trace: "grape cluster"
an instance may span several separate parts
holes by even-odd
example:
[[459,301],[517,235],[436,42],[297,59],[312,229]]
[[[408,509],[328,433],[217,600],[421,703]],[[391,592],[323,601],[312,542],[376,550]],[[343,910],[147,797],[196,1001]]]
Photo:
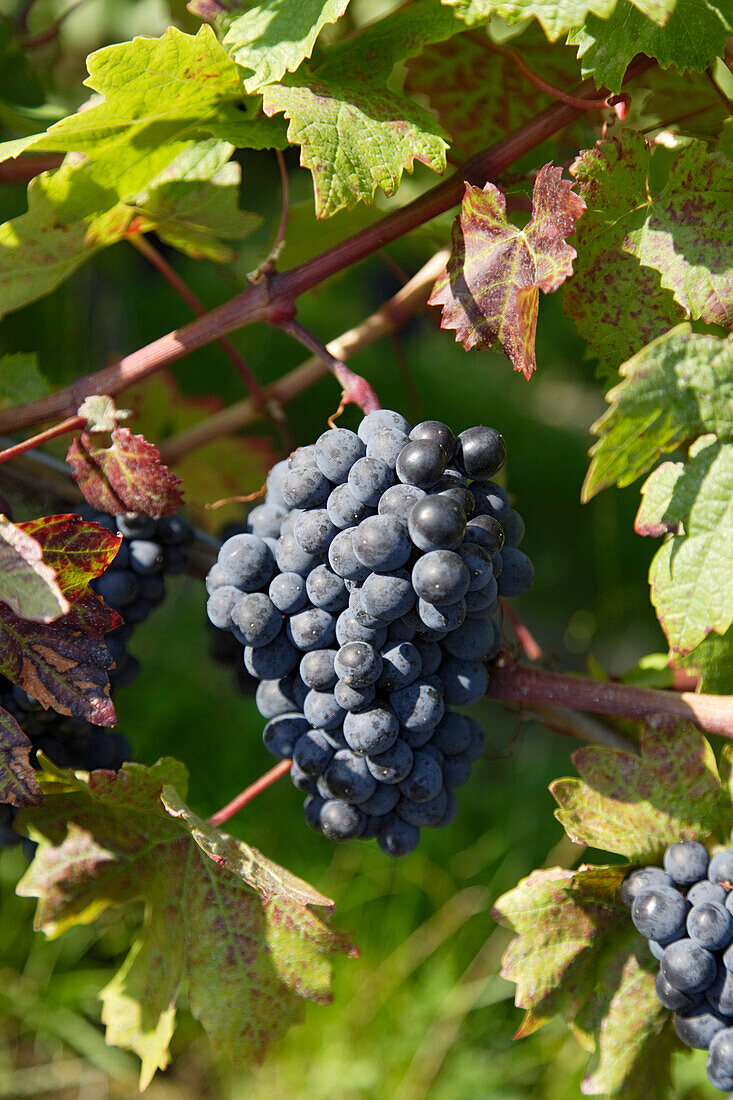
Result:
[[456,437],[445,424],[428,420],[413,428],[396,412],[381,409],[363,418],[357,432],[330,428],[313,445],[302,447],[270,470],[265,501],[249,513],[248,530],[225,541],[207,579],[209,620],[218,628],[231,631],[244,648],[244,667],[258,680],[257,707],[267,720],[263,742],[274,756],[293,761],[290,773],[294,785],[306,793],[305,816],[309,825],[334,840],[376,837],[381,849],[393,855],[407,854],[418,844],[421,826],[445,826],[455,815],[454,789],[465,783],[486,742],[479,723],[450,709],[476,701],[487,690],[486,662],[499,654],[502,635],[495,619],[499,596],[515,596],[526,590],[534,579],[531,561],[517,548],[525,528],[503,488],[490,480],[505,462],[505,442],[495,429],[475,426]]
[[637,869],[627,876],[621,887],[621,899],[631,910],[632,921],[639,932],[648,939],[651,952],[660,965],[656,980],[657,997],[664,1007],[674,1012],[674,1027],[681,1041],[692,1048],[709,1050],[707,1066],[709,1080],[715,1088],[727,1091],[733,1090],[733,846],[710,858],[705,846],[694,841],[682,841],[669,846],[664,855],[664,869],[654,866]]
[[128,685],[139,676],[139,663],[127,652],[126,644],[135,626],[144,621],[153,609],[163,601],[165,594],[164,575],[184,572],[187,566],[189,546],[193,539],[193,531],[189,524],[179,516],[167,517],[157,520],[141,514],[129,513],[113,516],[86,507],[78,511],[82,517],[123,536],[118,552],[108,569],[91,583],[91,588],[124,617],[124,623],[104,639],[116,664],[109,674],[112,689]]

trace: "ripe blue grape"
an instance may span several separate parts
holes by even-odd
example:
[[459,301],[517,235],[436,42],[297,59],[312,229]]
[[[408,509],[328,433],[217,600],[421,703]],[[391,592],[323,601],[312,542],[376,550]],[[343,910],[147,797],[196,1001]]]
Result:
[[449,497],[437,495],[428,495],[414,504],[409,513],[408,524],[410,537],[415,546],[424,551],[441,550],[452,550],[460,546],[466,531],[466,514],[461,505]]
[[437,443],[426,438],[409,442],[401,451],[396,462],[395,472],[400,481],[404,483],[414,485],[420,488],[427,489],[434,485],[444,473],[447,464],[444,449]]
[[315,460],[319,470],[334,486],[346,482],[350,470],[356,460],[365,455],[365,444],[356,433],[346,429],[336,428],[327,431],[320,436],[315,445]]
[[419,558],[412,571],[412,580],[415,591],[419,597],[438,606],[455,603],[466,595],[470,582],[470,576],[468,568],[458,554],[449,550],[433,550]]
[[405,564],[410,556],[412,548],[407,528],[403,520],[393,515],[378,515],[365,518],[353,531],[352,542],[354,552],[358,560],[371,571],[388,572],[398,569]]
[[478,426],[467,429],[458,435],[455,450],[455,462],[471,478],[481,481],[492,477],[502,466],[506,458],[506,446],[502,436],[492,427]]

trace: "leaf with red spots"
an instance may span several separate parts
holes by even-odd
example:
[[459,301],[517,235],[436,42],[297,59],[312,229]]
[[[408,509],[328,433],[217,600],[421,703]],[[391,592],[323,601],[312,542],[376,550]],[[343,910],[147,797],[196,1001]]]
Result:
[[493,916],[517,934],[503,958],[502,976],[516,983],[516,1005],[527,1010],[517,1037],[528,1035],[558,1013],[567,1021],[593,1055],[589,1073],[583,1083],[584,1095],[620,1093],[635,1100],[664,1093],[669,1079],[669,1055],[675,1044],[670,1015],[656,999],[654,981],[657,964],[616,896],[627,867],[582,867],[577,871],[555,868],[537,870],[497,901]]
[[42,802],[42,795],[34,769],[30,766],[29,754],[32,747],[30,741],[14,717],[4,709],[0,707],[0,802],[18,807],[38,805]]
[[102,446],[85,431],[72,442],[66,459],[73,469],[73,475],[86,499],[95,508],[113,515],[127,511],[142,513],[156,519],[176,513],[182,505],[181,480],[162,463],[158,449],[139,435],[133,435],[128,428],[116,427],[111,434],[112,442],[110,447]]
[[188,777],[182,764],[167,758],[150,767],[128,763],[118,772],[74,773],[46,764],[40,779],[45,805],[22,815],[21,822],[40,846],[32,865],[18,887],[19,894],[39,898],[35,925],[51,938],[78,924],[88,924],[108,908],[144,900],[143,925],[121,969],[101,993],[108,1042],[135,1050],[142,1060],[141,1088],[167,1063],[179,989],[185,986],[189,1008],[202,1024],[216,1049],[240,1065],[260,1062],[271,1044],[301,1018],[305,999],[327,1004],[331,1000],[329,953],[356,953],[347,936],[333,928],[313,906],[331,907],[330,900],[241,841],[210,826],[184,806]]
[[573,754],[573,761],[582,778],[561,778],[551,784],[550,789],[559,806],[556,814],[571,839],[578,843],[623,855],[633,862],[644,863],[658,861],[668,845],[682,839],[706,839],[716,828],[719,811],[720,782],[713,752],[707,740],[689,723],[679,722],[672,731],[646,729],[642,735],[641,756],[618,750],[594,746],[581,748]]
[[474,347],[489,348],[499,341],[516,368],[529,378],[535,369],[535,339],[540,289],[547,294],[557,289],[571,273],[575,250],[565,241],[585,207],[582,199],[572,191],[572,183],[562,180],[562,170],[546,164],[537,175],[534,188],[532,218],[524,230],[519,230],[507,220],[505,196],[490,182],[482,189],[467,183],[461,211],[454,225],[452,253],[446,271],[437,281],[430,298],[430,304],[443,306],[441,327],[456,330],[456,338],[468,350]]

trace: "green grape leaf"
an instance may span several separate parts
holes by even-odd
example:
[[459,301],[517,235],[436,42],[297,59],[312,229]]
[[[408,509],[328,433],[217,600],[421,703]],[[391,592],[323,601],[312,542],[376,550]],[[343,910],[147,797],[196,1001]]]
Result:
[[[453,139],[452,144],[467,155],[487,146],[523,124],[552,102],[551,97],[538,90],[518,69],[514,61],[492,50],[491,38],[465,33],[428,47],[417,57],[408,62],[405,86],[410,92],[427,96],[441,123]],[[532,24],[521,36],[512,40],[511,45],[536,73],[558,87],[572,87],[579,80],[579,66],[572,50],[558,45],[550,47],[544,34],[536,24]],[[573,148],[577,149],[587,141],[585,128],[575,127],[583,136]],[[567,139],[567,127],[562,134]]]
[[236,254],[224,241],[244,238],[253,232],[261,222],[261,216],[238,209],[238,201],[242,167],[229,159],[234,148],[229,143],[211,139],[196,144],[182,153],[152,184],[147,194],[139,199],[135,208],[136,217],[133,226],[139,232],[153,231],[168,244],[195,258],[204,258],[221,263],[233,260]]
[[659,862],[666,846],[681,839],[705,839],[713,832],[718,821],[720,784],[714,754],[707,740],[689,723],[677,722],[672,730],[647,728],[642,733],[640,756],[619,750],[593,746],[577,749],[572,758],[581,778],[561,778],[550,784],[550,791],[560,807],[554,812],[570,838],[577,843],[620,854],[639,864]]
[[14,717],[0,706],[0,796],[3,804],[19,807],[41,804],[43,796],[34,770],[30,763],[30,754],[32,744]]
[[74,478],[85,497],[93,507],[114,515],[125,511],[140,512],[156,519],[176,513],[182,505],[181,480],[162,463],[158,449],[141,435],[134,435],[128,428],[116,427],[111,434],[111,445],[107,447],[97,442],[85,431],[71,443],[67,456],[67,462],[72,468]]
[[244,77],[243,83],[246,91],[254,92],[266,84],[280,81],[286,72],[293,72],[306,59],[310,58],[318,35],[325,25],[335,23],[346,11],[348,0],[264,0],[249,6],[247,11],[230,21],[223,44],[238,65],[252,74]]
[[661,455],[680,446],[689,438],[711,431],[721,438],[733,437],[733,344],[716,337],[697,334],[685,322],[645,347],[620,368],[622,381],[605,395],[610,407],[591,429],[599,438],[590,451],[592,459],[582,490],[582,500],[587,501],[600,491],[613,484],[624,487],[648,471]]
[[[500,16],[511,25],[533,16],[540,23],[548,39],[553,42],[561,35],[580,25],[590,12],[600,20],[608,20],[616,7],[623,0],[498,0],[442,0],[449,4],[460,18],[473,23],[478,17]],[[675,7],[675,0],[634,0],[636,9],[661,25],[666,23]]]
[[17,353],[0,356],[0,408],[13,407],[46,395],[50,392],[50,386],[39,368],[37,355],[33,353]]
[[[564,292],[564,308],[574,321],[591,352],[613,371],[648,343],[685,318],[683,312],[670,291],[662,289],[659,273],[640,264],[635,242],[653,211],[652,186],[649,179],[652,150],[641,134],[625,130],[617,139],[598,142],[593,149],[582,152],[569,170],[588,207],[577,228],[575,274]],[[695,262],[695,255],[688,257],[688,262]]]
[[25,531],[0,514],[0,599],[20,618],[42,623],[50,623],[69,612],[70,606],[58,583],[55,569],[45,561],[41,544],[32,534]]
[[711,633],[687,655],[673,654],[675,666],[695,673],[699,678],[699,690],[703,693],[733,695],[733,626],[723,635]]
[[352,40],[333,50],[324,64],[311,73],[300,71],[282,82],[263,87],[263,109],[268,116],[282,111],[289,120],[288,138],[301,146],[301,163],[312,171],[317,215],[322,218],[362,201],[371,202],[379,187],[389,196],[395,193],[405,170],[411,171],[416,160],[441,173],[445,169],[446,134],[431,113],[404,95],[391,91],[386,84],[396,63],[420,53],[430,43],[442,41],[464,28],[449,8],[434,0],[420,0],[366,28]]
[[578,56],[582,59],[584,76],[592,76],[598,86],[606,85],[613,92],[621,91],[624,72],[636,54],[641,53],[656,59],[664,69],[674,65],[679,71],[693,70],[704,71],[715,58],[724,54],[726,39],[733,31],[733,3],[729,0],[679,0],[668,5],[668,19],[656,22],[628,0],[617,0],[610,14],[590,13],[582,27],[576,27],[568,37],[568,44],[578,45]]
[[540,288],[545,294],[556,290],[571,273],[575,250],[565,241],[585,208],[582,199],[572,191],[572,183],[562,180],[562,169],[545,165],[536,176],[531,220],[522,231],[507,221],[505,196],[490,182],[482,189],[467,183],[460,214],[453,227],[453,250],[445,273],[437,280],[428,304],[443,306],[441,327],[456,330],[456,339],[468,350],[473,347],[490,348],[498,339],[516,369],[529,378],[536,368],[535,339]]
[[656,1093],[669,1079],[669,1055],[672,1044],[670,1016],[656,998],[654,980],[657,964],[616,898],[626,867],[582,867],[577,871],[554,868],[535,871],[496,902],[493,916],[517,934],[504,956],[501,975],[517,985],[516,1004],[527,1011],[517,1036],[528,1035],[557,1013],[570,1023],[584,1045],[593,1052],[591,1069],[582,1086],[585,1095],[620,1093],[638,1100]]
[[167,1066],[178,991],[184,986],[190,1009],[206,1030],[215,1049],[239,1065],[260,1062],[270,1045],[302,1017],[304,999],[326,1004],[331,999],[329,953],[356,953],[347,936],[334,929],[312,906],[332,906],[330,900],[241,841],[213,829],[184,806],[188,775],[178,761],[162,760],[150,768],[128,763],[118,772],[75,773],[51,767],[39,778],[46,802],[37,810],[23,812],[21,823],[40,846],[32,865],[17,888],[20,895],[39,898],[35,926],[52,938],[79,924],[88,924],[109,908],[145,901],[143,925],[122,968],[101,993],[108,1041],[134,1050],[141,1057],[141,1088],[147,1085],[158,1068]]
[[639,534],[655,536],[670,534],[652,560],[649,575],[652,601],[671,648],[682,655],[694,650],[712,631],[725,635],[733,620],[733,442],[721,442],[711,435],[699,437],[690,448],[688,462],[665,462],[653,472],[642,487],[642,503],[635,522],[635,529]]
[[651,203],[644,225],[628,235],[641,264],[660,272],[662,285],[672,291],[677,302],[694,317],[729,328],[733,322],[733,267],[729,261],[733,245],[733,225],[730,216],[730,197],[733,190],[733,164],[720,152],[709,152],[705,142],[693,140],[675,159],[664,187]]
[[[212,502],[256,491],[264,482],[268,471],[279,457],[270,438],[257,436],[224,436],[199,446],[171,462],[186,487],[186,505],[197,525],[217,536],[226,522],[238,522],[241,518],[241,504],[235,501],[214,511],[206,506]],[[169,439],[194,427],[223,406],[219,399],[194,397],[182,394],[173,376],[166,371],[159,371],[139,385],[125,391],[125,398],[135,411],[136,424],[140,425],[146,436]]]

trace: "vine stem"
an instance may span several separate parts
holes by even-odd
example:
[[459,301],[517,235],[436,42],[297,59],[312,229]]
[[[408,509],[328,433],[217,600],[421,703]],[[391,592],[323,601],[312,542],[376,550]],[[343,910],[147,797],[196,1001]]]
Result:
[[[342,361],[384,336],[394,332],[425,303],[430,288],[447,263],[449,250],[443,249],[432,257],[409,282],[373,314],[326,345],[328,351],[336,358]],[[256,422],[258,418],[258,410],[249,398],[235,403],[177,434],[160,444],[161,455],[167,463],[174,463],[185,454],[215,439]],[[265,389],[267,394],[283,404],[293,399],[323,376],[329,370],[323,359],[313,356]]]
[[209,818],[209,824],[218,827],[227,821],[243,807],[289,771],[292,763],[290,759],[281,761],[244,790],[232,800]]
[[490,671],[487,695],[492,698],[530,705],[557,706],[626,718],[689,721],[705,732],[733,739],[733,696],[708,695],[691,692],[674,692],[636,686],[615,682],[586,679],[570,674],[552,672],[510,664],[503,667],[497,666]]
[[[180,329],[167,334],[96,373],[85,376],[71,386],[21,406],[0,412],[0,431],[16,430],[49,418],[73,412],[85,397],[95,394],[116,395],[134,382],[246,324],[262,321],[275,325],[294,315],[294,302],[301,294],[460,203],[467,182],[482,186],[583,113],[576,107],[556,102],[494,145],[469,158],[455,174],[403,207],[292,269],[251,285],[232,299]],[[625,83],[656,64],[652,59],[638,54],[625,72]],[[577,99],[588,100],[598,96],[594,83],[588,80],[576,92]]]
[[0,164],[0,184],[16,184],[27,183],[35,177],[45,171],[51,171],[60,167],[63,157],[56,154],[30,154],[13,160],[9,160]]
[[352,371],[306,328],[294,318],[282,320],[278,327],[299,341],[304,346],[322,360],[342,386],[346,400],[357,404],[365,415],[381,407],[377,396],[369,383],[361,376]]
[[86,418],[75,415],[34,436],[12,445],[0,452],[0,464],[4,463],[57,437],[82,428],[87,424]]
[[[268,400],[267,395],[244,358],[228,337],[222,335],[217,341],[238,372],[258,409],[275,424],[287,449],[292,451],[292,441],[283,426],[283,415],[276,416],[276,403]],[[139,233],[129,235],[128,239],[133,246],[165,279],[197,316],[203,316],[206,312],[205,306],[167,260],[151,243],[146,237]]]

